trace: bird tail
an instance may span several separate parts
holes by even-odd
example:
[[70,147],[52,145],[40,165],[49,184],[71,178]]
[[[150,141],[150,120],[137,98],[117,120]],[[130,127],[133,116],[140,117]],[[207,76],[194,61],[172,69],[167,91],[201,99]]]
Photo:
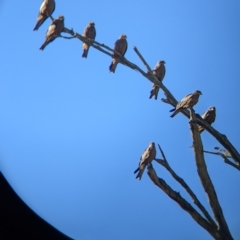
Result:
[[171,112],[174,111],[174,113],[169,117],[173,117],[172,118],[177,114],[178,114],[180,110],[178,108],[177,110],[173,111],[175,110],[171,110]]
[[89,47],[88,46],[85,42],[82,47],[84,49],[83,52],[82,56],[83,58],[87,58],[88,52]]
[[34,31],[38,30],[39,28],[43,23],[46,19],[46,17],[40,16],[39,15],[38,20],[33,30]]
[[134,172],[135,175],[140,169],[139,166]]
[[48,43],[46,40],[39,49],[40,50],[42,50],[42,52],[47,45]]
[[143,170],[139,170],[138,175],[137,173],[136,179],[137,179],[141,180],[144,170],[143,168]]
[[113,59],[110,66],[109,67],[109,71],[113,73],[115,72],[118,61],[117,63],[116,59]]
[[138,173],[136,177],[136,179],[137,179],[141,180],[142,174],[143,176],[144,169],[140,169],[140,167],[138,167],[134,172],[134,174]]
[[88,48],[86,51],[84,48],[82,56],[83,58],[87,58],[88,52]]
[[150,93],[150,95],[149,99],[150,99],[154,96],[155,96],[155,100],[157,100],[158,94],[160,88],[154,84]]

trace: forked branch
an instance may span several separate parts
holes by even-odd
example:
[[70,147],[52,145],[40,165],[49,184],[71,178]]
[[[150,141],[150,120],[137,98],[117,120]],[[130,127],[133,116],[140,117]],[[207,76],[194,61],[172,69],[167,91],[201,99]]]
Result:
[[195,113],[192,109],[191,111],[191,115],[190,122],[189,122],[192,135],[195,160],[197,167],[197,171],[202,184],[205,191],[208,197],[210,205],[217,223],[218,224],[218,228],[219,230],[225,238],[226,239],[231,240],[233,239],[230,232],[226,221],[221,208],[216,192],[209,175],[207,169],[203,153],[203,147],[202,143],[196,122],[196,118]]

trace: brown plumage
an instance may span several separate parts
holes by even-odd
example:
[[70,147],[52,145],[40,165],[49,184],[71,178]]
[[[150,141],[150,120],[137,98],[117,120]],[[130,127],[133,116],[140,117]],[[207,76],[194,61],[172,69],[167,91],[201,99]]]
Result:
[[40,48],[40,50],[44,50],[45,47],[56,38],[59,37],[60,34],[64,28],[64,16],[60,16],[56,19],[54,19],[48,29],[47,34],[46,32],[46,37],[45,41]]
[[[90,22],[87,26],[84,31],[83,36],[89,38],[89,39],[94,40],[96,36],[96,31],[94,22]],[[90,46],[90,44],[84,43],[83,44],[82,48],[84,49],[83,52],[82,56],[83,58],[87,58],[88,53]]]
[[[115,43],[114,50],[116,51],[123,57],[127,50],[127,39],[126,41],[127,36],[124,34],[123,33]],[[111,64],[109,67],[110,72],[113,72],[114,73],[116,69],[116,67],[119,61],[118,59],[120,56],[119,56],[115,53],[113,53],[113,56]]]
[[[155,67],[153,71],[153,73],[157,78],[158,80],[162,82],[166,72],[166,69],[164,63],[165,65],[165,61],[158,61],[156,66]],[[150,99],[154,96],[155,96],[155,100],[157,100],[159,89],[159,87],[154,84],[153,84],[149,99]]]
[[219,148],[220,147],[215,147],[213,148],[219,151],[219,153],[220,153],[224,155],[224,156],[228,158],[232,158],[232,156],[228,150]]
[[[210,125],[215,121],[216,115],[216,108],[214,107],[209,107],[209,109],[207,111],[203,113],[202,118],[204,120]],[[199,125],[198,129],[200,133],[204,131],[205,130],[204,127],[200,126]]]
[[184,109],[191,108],[197,103],[200,95],[202,95],[201,91],[197,90],[191,94],[189,94],[182,99],[176,106],[174,109],[170,110],[170,112],[174,111],[174,113],[169,117],[173,117],[177,114],[182,110]]
[[153,161],[155,159],[156,155],[156,151],[155,144],[154,142],[150,142],[149,146],[144,151],[140,159],[139,166],[134,172],[134,174],[138,172],[136,179],[142,180],[141,179],[142,175],[147,165]]
[[34,31],[39,29],[39,28],[48,17],[54,12],[55,8],[55,1],[53,0],[43,0],[43,1],[40,7],[39,13],[37,18],[37,22],[33,30],[34,30]]

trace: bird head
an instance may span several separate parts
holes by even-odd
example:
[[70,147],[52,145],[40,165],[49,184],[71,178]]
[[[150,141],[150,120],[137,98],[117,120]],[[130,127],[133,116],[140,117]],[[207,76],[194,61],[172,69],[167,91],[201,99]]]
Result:
[[122,34],[119,39],[126,39],[128,37],[124,34]]
[[91,26],[95,26],[95,23],[93,22],[89,22],[90,27]]
[[165,61],[163,60],[161,60],[157,63],[161,64],[165,64]]
[[202,92],[198,90],[196,90],[195,93],[199,95],[202,95]]
[[155,143],[154,142],[150,142],[149,146],[155,147]]
[[58,16],[58,20],[64,21],[62,20],[64,20],[64,16],[63,15],[59,15],[61,16]]
[[208,108],[210,109],[208,110],[214,111],[217,109],[213,106],[212,106]]

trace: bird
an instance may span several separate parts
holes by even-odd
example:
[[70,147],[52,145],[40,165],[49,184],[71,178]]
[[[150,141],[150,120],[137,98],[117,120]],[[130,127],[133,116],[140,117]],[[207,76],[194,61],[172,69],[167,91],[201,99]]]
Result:
[[[94,22],[90,22],[87,26],[84,31],[83,36],[88,38],[92,40],[94,40],[96,36],[95,22],[94,24]],[[90,46],[91,45],[87,43],[83,43],[83,44],[82,48],[84,49],[83,52],[82,56],[83,58],[87,58],[88,53]]]
[[[124,34],[123,33],[115,43],[114,50],[117,52],[123,57],[127,50],[127,39],[126,41],[127,36]],[[113,53],[111,65],[109,67],[110,72],[114,73],[116,69],[116,67],[119,61],[119,60],[117,59],[121,57],[117,54],[115,53]]]
[[177,114],[182,110],[184,109],[191,108],[197,103],[200,95],[202,95],[201,91],[197,90],[196,91],[192,93],[185,96],[181,101],[177,103],[176,107],[173,109],[169,111],[174,113],[169,117],[173,117]]
[[49,27],[47,32],[46,34],[46,38],[44,42],[40,48],[39,50],[44,50],[45,47],[56,38],[59,37],[60,34],[64,28],[64,16],[60,15],[57,19],[54,19]]
[[[203,120],[204,120],[210,125],[215,121],[216,115],[216,108],[214,107],[209,107],[207,111],[204,112],[202,116],[201,116]],[[200,126],[198,126],[198,129],[201,134],[205,129],[203,128],[205,127]]]
[[[157,78],[160,82],[162,82],[165,75],[166,69],[164,63],[165,65],[165,61],[161,60],[162,61],[158,61],[153,71],[153,73]],[[150,92],[150,96],[149,99],[150,99],[154,96],[155,96],[155,100],[157,100],[159,89],[159,87],[157,85],[153,84],[152,89]]]
[[34,30],[34,31],[39,29],[39,28],[48,17],[54,12],[55,8],[55,1],[53,0],[43,0],[43,1],[40,7],[39,13],[37,18],[37,22],[33,30]]
[[141,178],[145,169],[145,167],[155,159],[156,155],[156,151],[155,144],[154,142],[150,142],[149,146],[145,149],[140,159],[139,166],[134,172],[134,174],[138,173],[136,177],[136,179],[142,180],[141,179]]
[[232,158],[232,156],[229,152],[228,150],[219,148],[220,147],[215,147],[213,148],[219,151],[219,153],[220,153],[224,155],[225,157]]

